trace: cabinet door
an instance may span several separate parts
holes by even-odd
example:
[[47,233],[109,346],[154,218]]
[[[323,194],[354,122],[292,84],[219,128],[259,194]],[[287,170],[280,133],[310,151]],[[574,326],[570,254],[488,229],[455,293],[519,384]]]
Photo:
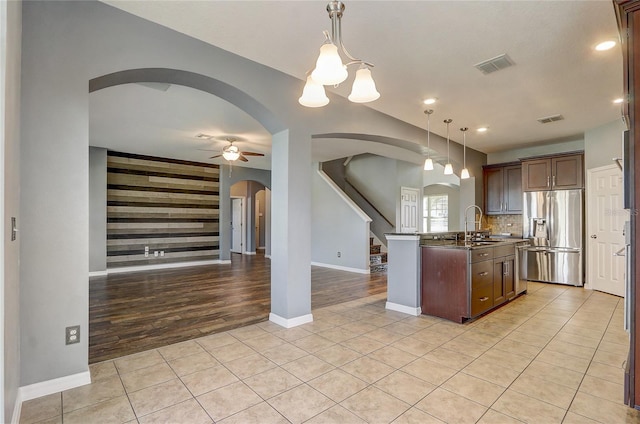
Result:
[[539,159],[535,160],[522,161],[522,187],[523,191],[532,191],[551,190],[551,159]]
[[508,166],[504,168],[504,189],[503,193],[504,211],[509,214],[517,214],[522,213],[523,198],[522,181],[522,166]]
[[506,297],[505,288],[504,284],[504,280],[505,264],[503,260],[505,258],[499,258],[494,261],[493,284],[493,301],[494,305],[498,305],[506,301]]
[[485,213],[488,215],[503,214],[503,196],[504,186],[503,188],[504,179],[503,168],[499,167],[497,168],[488,168],[483,171],[484,178],[485,198]]
[[553,189],[576,189],[583,188],[584,184],[583,161],[583,155],[579,154],[577,155],[563,156],[552,159],[552,185]]
[[504,288],[505,300],[509,300],[515,297],[515,260],[515,256],[504,257],[503,266],[503,280]]

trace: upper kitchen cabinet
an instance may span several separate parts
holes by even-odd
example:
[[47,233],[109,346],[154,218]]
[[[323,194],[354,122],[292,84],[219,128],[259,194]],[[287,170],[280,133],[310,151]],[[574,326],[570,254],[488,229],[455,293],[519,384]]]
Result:
[[522,160],[522,185],[523,191],[541,191],[548,190],[579,189],[584,187],[583,154],[574,154],[562,155],[551,157],[528,159]]
[[520,163],[510,163],[508,164],[490,165],[483,167],[484,197],[485,213],[488,215],[513,214],[518,214],[522,213],[522,169]]

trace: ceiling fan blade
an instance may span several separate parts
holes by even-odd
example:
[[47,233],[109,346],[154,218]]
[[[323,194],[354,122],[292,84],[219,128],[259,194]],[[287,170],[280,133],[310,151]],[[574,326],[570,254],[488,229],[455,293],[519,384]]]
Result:
[[253,152],[249,152],[243,151],[242,154],[246,156],[264,156],[264,154],[262,153]]
[[196,150],[203,151],[219,151],[219,149],[198,149]]
[[248,159],[242,154],[240,154],[238,159],[244,162],[248,162]]
[[218,154],[220,155],[217,155],[210,157],[210,159],[217,158],[222,156],[222,154]]

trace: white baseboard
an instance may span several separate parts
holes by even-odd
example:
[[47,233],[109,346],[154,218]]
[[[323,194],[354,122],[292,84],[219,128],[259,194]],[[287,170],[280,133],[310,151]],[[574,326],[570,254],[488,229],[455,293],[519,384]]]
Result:
[[106,276],[108,275],[108,271],[106,270],[102,270],[104,271],[93,271],[89,272],[89,277]]
[[20,390],[18,390],[16,396],[16,398],[13,412],[11,420],[11,424],[19,424],[20,420],[21,412],[21,408],[23,400],[22,399]]
[[145,271],[176,268],[189,267],[206,265],[221,264],[226,264],[232,262],[229,260],[208,260],[204,261],[199,261],[183,262],[169,263],[149,265],[145,265],[125,267],[111,268],[107,270],[107,274],[125,273],[130,272]]
[[276,324],[286,328],[290,328],[305,324],[313,321],[313,315],[309,314],[289,319],[281,317],[271,312],[268,319]]
[[390,302],[386,302],[385,308],[389,310],[391,310],[407,314],[414,316],[419,316],[421,313],[421,307],[411,307]]
[[242,254],[251,255],[256,255],[256,252],[254,251],[246,251]]
[[84,372],[75,374],[20,387],[18,396],[21,398],[21,402],[60,392],[74,388],[86,385],[91,383],[91,378],[89,370]]
[[311,265],[316,266],[333,269],[344,271],[357,273],[364,274],[370,274],[370,270],[369,268],[365,269],[346,267],[337,265],[314,262],[311,262]]

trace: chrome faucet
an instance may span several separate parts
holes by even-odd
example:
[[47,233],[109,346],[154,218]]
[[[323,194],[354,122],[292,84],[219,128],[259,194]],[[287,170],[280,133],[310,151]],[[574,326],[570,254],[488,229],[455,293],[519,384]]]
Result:
[[472,221],[474,225],[474,233],[476,230],[475,226],[478,224],[478,226],[477,230],[479,231],[481,228],[481,224],[483,213],[480,207],[476,205],[470,205],[465,209],[464,216],[465,220],[464,224],[465,228],[464,227],[465,233],[465,243],[467,243],[468,239],[468,232],[467,225],[468,223],[467,218],[468,210],[472,208],[476,208],[479,212],[480,216],[478,221],[475,221],[475,211],[474,214],[474,220]]

